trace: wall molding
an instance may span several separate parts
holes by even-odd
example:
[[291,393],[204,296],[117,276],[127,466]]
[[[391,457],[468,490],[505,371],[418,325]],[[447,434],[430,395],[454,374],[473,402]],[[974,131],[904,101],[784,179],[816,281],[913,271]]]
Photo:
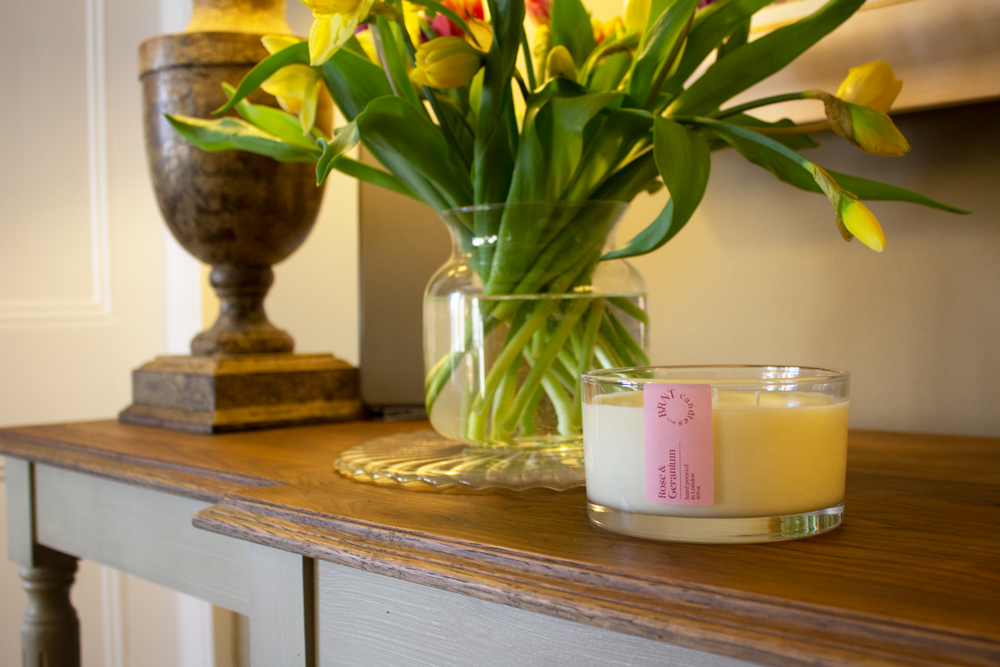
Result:
[[103,624],[104,667],[126,667],[132,663],[128,658],[127,595],[127,579],[125,574],[104,566],[100,566],[101,608]]
[[87,141],[88,195],[87,221],[90,241],[90,276],[89,297],[84,299],[0,300],[0,328],[67,327],[116,324],[112,306],[111,275],[107,111],[105,0],[85,0],[85,49]]

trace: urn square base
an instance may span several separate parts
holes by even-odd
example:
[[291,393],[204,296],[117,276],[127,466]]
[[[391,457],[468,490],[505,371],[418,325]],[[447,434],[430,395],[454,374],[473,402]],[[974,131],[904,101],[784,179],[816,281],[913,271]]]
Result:
[[119,414],[119,422],[203,434],[352,420],[361,417],[362,406],[358,393],[358,370],[330,354],[262,354],[233,356],[161,356],[133,371],[133,403]]

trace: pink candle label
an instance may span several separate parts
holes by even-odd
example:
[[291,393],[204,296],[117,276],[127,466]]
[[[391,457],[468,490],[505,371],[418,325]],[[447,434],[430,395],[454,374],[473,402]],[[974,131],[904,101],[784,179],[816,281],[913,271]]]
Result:
[[676,505],[711,505],[714,501],[712,414],[712,397],[710,384],[660,384],[648,382],[644,386],[645,458],[646,472],[646,499],[651,502]]

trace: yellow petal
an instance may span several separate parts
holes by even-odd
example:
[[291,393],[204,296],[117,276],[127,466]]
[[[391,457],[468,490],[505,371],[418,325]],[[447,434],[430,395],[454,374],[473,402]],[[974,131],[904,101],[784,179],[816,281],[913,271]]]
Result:
[[882,229],[877,219],[865,205],[857,200],[846,196],[841,199],[839,210],[839,216],[847,230],[867,246],[877,252],[882,252],[886,246],[886,240]]
[[376,64],[379,64],[378,58],[374,47],[372,35],[370,30],[363,30],[355,35],[355,36],[365,53],[372,62]]
[[322,82],[317,79],[305,92],[302,102],[299,117],[301,127],[304,135],[308,135],[315,123],[319,95]]
[[[335,42],[336,29],[342,25],[342,19],[340,14],[317,16],[311,27],[309,39],[310,65],[322,65],[335,51],[337,46]],[[336,22],[336,26],[331,25]]]
[[315,16],[338,14],[350,14],[357,11],[357,7],[361,4],[361,0],[302,0],[303,3],[310,8]]
[[489,52],[491,48],[493,40],[493,32],[492,25],[488,22],[480,19],[472,18],[467,18],[466,23],[469,28],[469,33],[466,33],[465,38],[470,45],[485,53]]
[[270,54],[277,53],[285,48],[304,40],[288,35],[265,35],[261,40],[264,46]]
[[863,65],[850,68],[849,73],[838,89],[837,97],[849,102],[873,108],[883,113],[888,113],[889,109],[901,90],[903,82],[896,79],[891,67],[886,61],[873,61]]

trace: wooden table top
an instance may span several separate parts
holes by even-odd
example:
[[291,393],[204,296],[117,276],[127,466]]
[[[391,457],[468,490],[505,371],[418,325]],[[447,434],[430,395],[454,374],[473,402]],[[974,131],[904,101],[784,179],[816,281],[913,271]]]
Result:
[[198,527],[314,557],[587,624],[770,665],[1000,665],[1000,439],[851,431],[845,523],[828,534],[791,542],[754,545],[702,545],[653,542],[612,534],[593,527],[586,518],[584,490],[459,494],[419,493],[351,481],[331,471],[333,453],[367,438],[428,426],[424,423],[356,423],[212,436],[199,436],[101,422],[0,430],[0,452],[216,502],[193,518]]

